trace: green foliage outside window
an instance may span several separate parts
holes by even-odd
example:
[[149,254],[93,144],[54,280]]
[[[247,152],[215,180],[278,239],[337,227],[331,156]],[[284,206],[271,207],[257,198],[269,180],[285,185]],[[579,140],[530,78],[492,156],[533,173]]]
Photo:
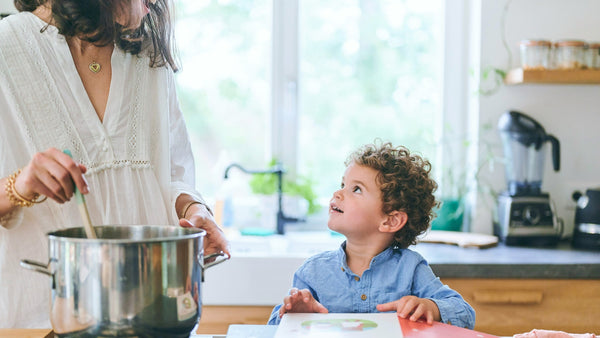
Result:
[[[308,215],[313,214],[321,209],[316,200],[317,196],[313,189],[313,182],[311,179],[304,177],[299,177],[295,180],[292,180],[283,175],[282,189],[283,193],[292,196],[299,196],[304,198],[308,203]],[[273,174],[254,174],[249,184],[253,193],[265,195],[271,195],[277,193],[277,175]],[[276,160],[272,160],[269,164],[269,168],[275,167]]]
[[[436,157],[436,125],[441,115],[442,15],[443,2],[439,0],[303,0],[299,3],[299,79],[298,168],[294,171],[309,182],[296,181],[299,190],[311,191],[322,200],[328,200],[339,186],[347,155],[356,148],[377,138],[403,145],[433,161]],[[248,167],[262,167],[273,155],[268,154],[270,101],[272,1],[263,0],[214,1],[210,0],[178,0],[177,26],[176,31],[183,67],[178,77],[178,92],[190,133],[196,160],[199,189],[207,196],[213,195],[222,179],[222,171],[214,169],[232,162],[243,163]],[[284,189],[295,189],[293,184],[284,183]],[[265,176],[264,180],[275,179]]]

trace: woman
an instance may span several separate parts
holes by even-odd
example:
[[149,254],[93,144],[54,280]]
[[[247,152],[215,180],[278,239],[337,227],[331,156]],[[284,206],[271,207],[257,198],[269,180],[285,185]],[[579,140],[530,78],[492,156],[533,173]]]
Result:
[[[168,0],[14,0],[19,12],[0,21],[0,185],[6,193],[0,193],[0,327],[50,327],[48,316],[48,277],[21,269],[19,260],[25,258],[41,261],[47,260],[47,233],[62,228],[80,226],[82,222],[76,203],[71,200],[75,186],[85,194],[92,224],[178,224],[185,227],[198,227],[207,230],[205,253],[227,251],[227,242],[201,197],[194,189],[194,165],[186,129],[176,97],[173,72],[177,70],[172,52],[171,28]],[[74,159],[64,154],[63,149],[70,149]]]

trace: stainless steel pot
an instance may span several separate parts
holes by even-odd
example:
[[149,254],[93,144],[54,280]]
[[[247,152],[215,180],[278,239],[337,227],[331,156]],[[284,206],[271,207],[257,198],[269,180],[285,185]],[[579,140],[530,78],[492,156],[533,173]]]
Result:
[[[51,276],[51,304],[50,317],[54,332],[60,337],[188,337],[201,316],[201,285],[204,270],[229,258],[223,254],[203,256],[203,240],[206,232],[200,229],[169,226],[96,226],[97,239],[87,239],[83,228],[71,228],[49,233],[49,264],[25,260],[20,261],[23,267]],[[205,263],[217,256],[223,256],[212,263]]]

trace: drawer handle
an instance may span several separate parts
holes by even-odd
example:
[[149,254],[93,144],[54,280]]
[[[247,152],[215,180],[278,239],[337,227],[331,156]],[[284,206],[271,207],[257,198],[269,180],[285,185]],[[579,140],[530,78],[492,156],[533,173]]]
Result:
[[474,300],[479,303],[488,304],[539,304],[542,302],[543,292],[539,291],[523,290],[525,291],[488,290],[474,291]]

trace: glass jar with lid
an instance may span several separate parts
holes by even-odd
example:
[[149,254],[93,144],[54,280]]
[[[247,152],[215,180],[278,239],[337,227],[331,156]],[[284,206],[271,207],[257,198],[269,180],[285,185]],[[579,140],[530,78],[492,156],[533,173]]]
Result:
[[519,45],[520,49],[521,63],[521,68],[528,70],[541,70],[548,69],[550,65],[550,60],[551,42],[546,40],[522,40]]
[[587,53],[587,64],[588,68],[595,69],[600,69],[600,42],[593,42],[595,43],[590,43],[588,44]]
[[561,40],[556,42],[555,43],[554,56],[556,68],[561,69],[579,69],[586,68],[585,53],[586,45],[584,41],[576,40]]

